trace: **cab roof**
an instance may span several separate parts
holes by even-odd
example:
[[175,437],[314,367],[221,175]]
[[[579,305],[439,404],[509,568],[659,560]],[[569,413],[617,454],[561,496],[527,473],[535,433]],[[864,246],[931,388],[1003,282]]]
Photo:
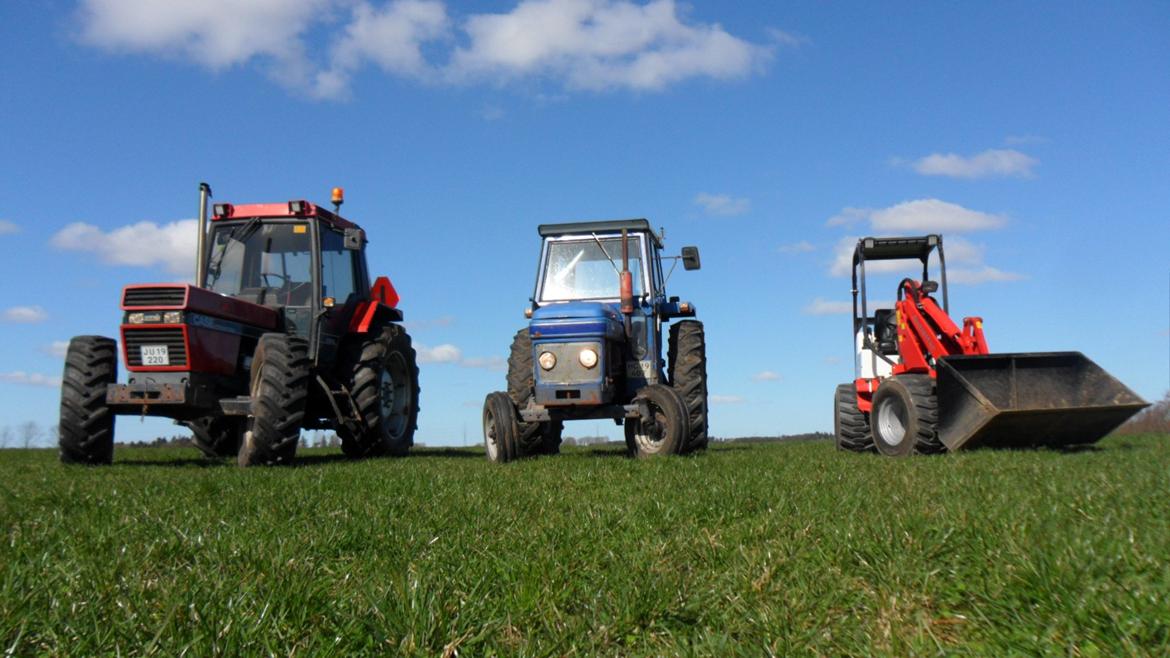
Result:
[[[359,227],[355,224],[324,208],[310,202],[301,200],[278,203],[240,204],[220,203],[214,204],[211,221],[226,221],[257,218],[285,218],[309,220],[314,219],[324,222],[334,227],[342,229]],[[295,213],[293,207],[300,208]]]
[[538,225],[538,233],[543,237],[556,237],[570,235],[588,235],[594,233],[616,233],[624,229],[633,232],[642,232],[650,236],[655,246],[659,248],[663,246],[660,238],[652,229],[648,220],[643,218],[591,221],[581,221]]

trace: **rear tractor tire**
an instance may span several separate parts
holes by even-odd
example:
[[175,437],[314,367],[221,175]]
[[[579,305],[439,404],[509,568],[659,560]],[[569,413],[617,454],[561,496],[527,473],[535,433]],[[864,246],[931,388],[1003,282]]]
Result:
[[310,373],[307,342],[302,338],[281,334],[272,333],[262,335],[254,353],[251,371],[251,410],[238,454],[239,466],[270,465],[288,465],[293,463],[302,425],[304,420]]
[[238,455],[242,436],[245,430],[245,422],[238,417],[212,416],[206,416],[184,423],[192,430],[192,442],[206,457],[214,459]]
[[869,419],[858,407],[855,384],[847,383],[838,386],[835,393],[834,402],[835,442],[838,450],[854,452],[869,452],[874,450],[874,441],[871,433]]
[[71,340],[67,351],[62,380],[59,428],[59,457],[61,462],[96,465],[112,463],[113,454],[115,417],[106,404],[107,387],[117,381],[117,354],[115,340],[98,336],[78,336]]
[[513,402],[507,393],[497,391],[491,393],[486,397],[483,412],[483,428],[485,451],[488,460],[495,463],[508,463],[519,458],[517,447],[517,413]]
[[[518,410],[525,408],[535,393],[531,338],[527,327],[518,331],[514,336],[510,350],[507,379],[509,397]],[[559,454],[563,425],[563,421],[527,422],[517,419],[516,447],[518,457]]]
[[933,380],[928,375],[912,374],[903,374],[883,380],[874,395],[870,421],[874,445],[882,455],[899,457],[919,453],[934,453],[943,451],[937,435],[938,412]]
[[411,338],[402,326],[390,324],[383,327],[377,335],[362,342],[351,360],[351,370],[348,376],[351,383],[351,393],[362,421],[362,432],[356,435],[347,428],[339,428],[343,452],[352,459],[377,456],[406,456],[413,443],[413,436],[417,427],[419,392],[417,357]]
[[688,413],[690,432],[681,449],[683,454],[706,449],[708,442],[708,402],[704,328],[701,322],[693,320],[684,320],[670,326],[668,349],[671,386],[677,391],[685,402]]
[[659,384],[652,384],[642,389],[635,397],[635,402],[646,407],[649,413],[647,417],[625,420],[625,435],[628,451],[631,457],[644,458],[666,455],[681,454],[690,434],[688,411],[682,396],[673,388]]

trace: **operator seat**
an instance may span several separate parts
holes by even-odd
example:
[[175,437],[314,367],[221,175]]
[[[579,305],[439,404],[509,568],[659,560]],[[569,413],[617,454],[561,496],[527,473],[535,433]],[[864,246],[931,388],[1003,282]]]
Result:
[[898,354],[897,323],[897,317],[894,309],[875,309],[874,314],[874,322],[878,352],[886,356],[893,356]]

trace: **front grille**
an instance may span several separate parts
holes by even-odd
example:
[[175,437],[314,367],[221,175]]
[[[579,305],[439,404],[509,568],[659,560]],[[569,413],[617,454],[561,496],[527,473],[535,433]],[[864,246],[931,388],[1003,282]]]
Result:
[[184,303],[187,290],[183,287],[168,286],[168,287],[132,288],[124,290],[123,307],[181,307]]
[[142,366],[141,346],[146,345],[166,345],[168,353],[169,366],[187,366],[187,356],[182,328],[169,328],[167,329],[125,329],[124,334],[124,340],[126,348],[126,357],[128,366]]

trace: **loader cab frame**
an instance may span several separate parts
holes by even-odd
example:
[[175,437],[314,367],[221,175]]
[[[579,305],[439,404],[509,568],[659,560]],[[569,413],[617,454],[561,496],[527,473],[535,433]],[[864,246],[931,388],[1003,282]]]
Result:
[[871,378],[895,365],[898,352],[896,340],[888,336],[895,318],[893,309],[875,309],[872,316],[869,311],[866,266],[867,261],[918,260],[922,267],[922,282],[930,281],[930,254],[937,251],[939,277],[938,284],[942,294],[944,312],[949,313],[949,301],[944,249],[942,235],[929,234],[925,236],[888,238],[866,237],[859,240],[855,248],[852,261],[852,291],[853,335],[855,343],[855,378]]

